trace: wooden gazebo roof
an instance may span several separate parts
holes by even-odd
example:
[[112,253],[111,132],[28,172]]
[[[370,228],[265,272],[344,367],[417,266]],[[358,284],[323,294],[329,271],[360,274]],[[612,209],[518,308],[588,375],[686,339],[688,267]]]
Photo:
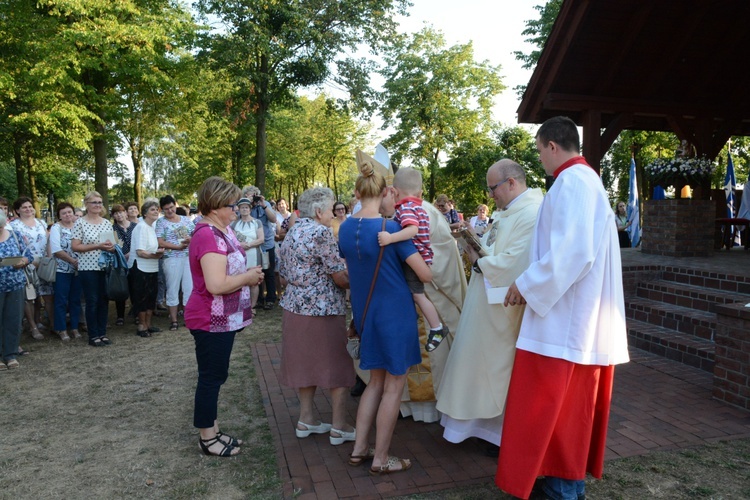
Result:
[[518,118],[520,123],[540,123],[555,115],[567,115],[584,128],[583,149],[588,161],[598,166],[600,159],[623,129],[670,131],[694,144],[699,153],[714,158],[731,135],[750,135],[750,0],[565,0],[518,110]]

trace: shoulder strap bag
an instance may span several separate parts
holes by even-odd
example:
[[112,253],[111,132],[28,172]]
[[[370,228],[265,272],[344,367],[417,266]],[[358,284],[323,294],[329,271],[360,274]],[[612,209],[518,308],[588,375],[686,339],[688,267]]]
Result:
[[[364,327],[366,315],[378,276],[380,266],[385,246],[381,246],[373,278],[366,302],[363,312],[359,331],[355,328],[354,319],[351,320],[347,332],[347,351],[354,360],[360,359],[360,346],[361,334]],[[386,221],[383,217],[382,226],[382,231],[385,231]]]

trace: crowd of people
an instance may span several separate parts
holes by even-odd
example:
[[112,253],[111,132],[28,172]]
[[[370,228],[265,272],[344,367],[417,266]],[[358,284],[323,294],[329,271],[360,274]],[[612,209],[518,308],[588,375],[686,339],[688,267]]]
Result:
[[[159,274],[163,274],[170,330],[178,329],[180,312],[194,339],[198,369],[193,425],[200,430],[199,449],[207,455],[230,457],[240,452],[243,441],[220,430],[217,412],[220,388],[227,378],[235,335],[251,324],[255,309],[282,308],[280,383],[296,389],[300,407],[294,435],[300,439],[323,433],[334,447],[353,441],[347,464],[354,467],[368,463],[371,476],[410,470],[412,461],[388,453],[399,414],[427,422],[441,421],[444,438],[452,443],[474,438],[486,442],[486,451],[498,458],[496,485],[518,498],[582,499],[586,473],[601,478],[614,365],[628,361],[620,264],[621,209],[612,212],[600,178],[579,153],[579,136],[574,122],[559,116],[544,123],[535,138],[543,168],[555,181],[548,193],[527,187],[524,168],[507,158],[490,165],[486,173],[487,191],[496,208],[480,204],[471,220],[465,221],[447,195],[438,195],[434,205],[422,199],[422,174],[406,167],[395,172],[359,151],[354,203],[345,204],[328,187],[309,188],[298,197],[294,211],[283,198],[274,205],[255,186],[240,188],[216,176],[206,180],[198,191],[198,219],[181,213],[173,196],[147,200],[140,209],[132,203],[112,206],[113,223],[106,219],[99,192],[85,195],[85,215],[76,219],[74,206],[62,202],[56,209],[57,222],[48,233],[28,198],[20,198],[12,205],[18,217],[9,224],[6,211],[0,210],[0,308],[3,369],[17,369],[18,340],[24,315],[32,338],[42,338],[42,304],[55,333],[64,341],[80,336],[84,316],[90,346],[111,345],[106,333],[108,304],[104,266],[112,253],[123,252],[128,262],[132,309],[142,338],[159,330],[150,323],[161,297]],[[26,271],[47,256],[58,261],[55,283],[27,279]],[[347,421],[346,396],[358,375],[366,382],[354,422]],[[331,422],[315,411],[314,399],[318,388],[331,392]],[[116,303],[118,325],[125,320],[125,302]],[[472,268],[467,286],[461,251]],[[359,349],[346,349],[354,328]],[[29,299],[27,283],[33,283],[35,298]],[[420,376],[412,381],[415,366]]]

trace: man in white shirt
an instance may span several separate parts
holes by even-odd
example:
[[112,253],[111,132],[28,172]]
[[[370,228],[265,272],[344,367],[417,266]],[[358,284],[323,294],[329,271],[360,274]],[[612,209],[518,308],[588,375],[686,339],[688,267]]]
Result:
[[[499,487],[514,496],[566,500],[584,496],[584,479],[587,472],[598,478],[602,475],[614,369],[614,365],[628,361],[620,253],[614,215],[598,174],[579,154],[579,137],[575,122],[565,117],[555,117],[546,121],[537,132],[536,145],[545,171],[556,179],[540,207],[532,246],[530,266],[512,284],[505,298],[505,305],[526,305],[516,349],[516,357],[509,388],[496,481]],[[534,487],[537,476],[546,476]]]

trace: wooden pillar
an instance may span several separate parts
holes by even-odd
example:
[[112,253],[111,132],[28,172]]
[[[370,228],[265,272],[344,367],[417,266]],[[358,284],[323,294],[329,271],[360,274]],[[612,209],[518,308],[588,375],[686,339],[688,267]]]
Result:
[[583,141],[582,149],[588,163],[600,174],[600,164],[603,154],[601,143],[601,113],[596,110],[587,110],[583,116]]

